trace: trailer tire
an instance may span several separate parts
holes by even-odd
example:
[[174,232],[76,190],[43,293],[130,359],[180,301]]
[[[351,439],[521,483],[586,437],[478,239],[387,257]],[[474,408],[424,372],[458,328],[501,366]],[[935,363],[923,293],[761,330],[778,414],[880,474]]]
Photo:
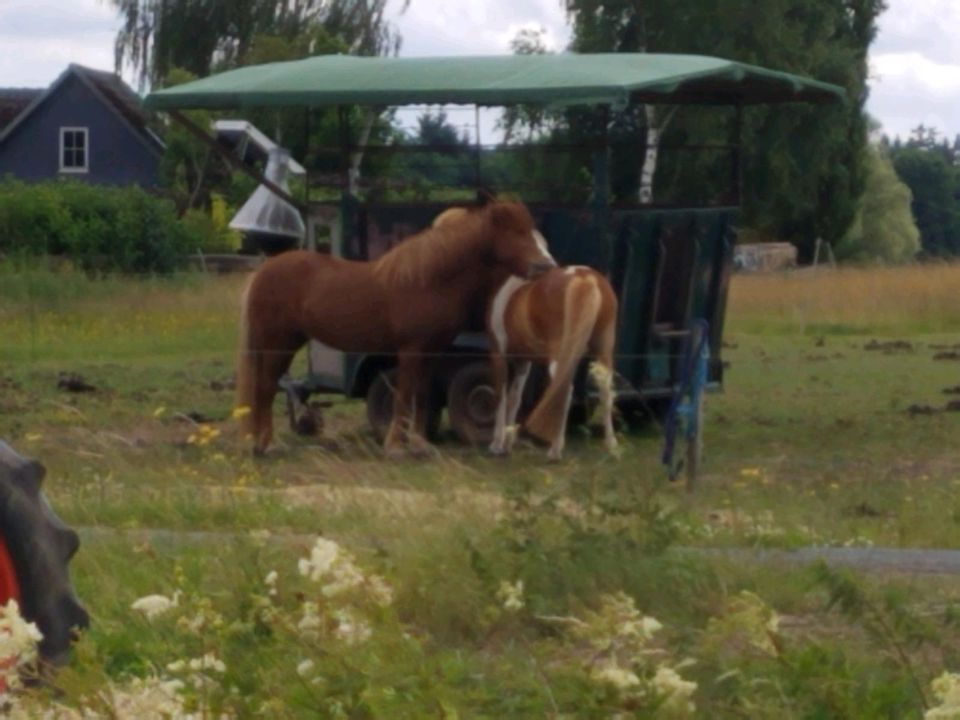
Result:
[[46,471],[41,463],[21,456],[8,445],[0,440],[0,534],[7,548],[16,577],[3,579],[8,589],[12,579],[19,592],[21,613],[26,620],[36,623],[44,637],[39,646],[39,656],[46,665],[64,665],[68,659],[69,649],[77,630],[89,627],[89,616],[76,597],[69,575],[69,562],[78,550],[80,542],[77,533],[65,525],[52,509],[40,489]]
[[454,372],[447,389],[447,407],[451,426],[456,434],[464,443],[475,446],[488,445],[492,440],[496,414],[497,401],[494,392],[489,363],[482,361],[473,361],[465,364]]

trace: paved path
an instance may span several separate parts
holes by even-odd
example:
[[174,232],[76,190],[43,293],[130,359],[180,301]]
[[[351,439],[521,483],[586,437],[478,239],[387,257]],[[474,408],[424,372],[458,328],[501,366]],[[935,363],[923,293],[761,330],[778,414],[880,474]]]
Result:
[[960,575],[960,550],[933,549],[865,548],[809,547],[795,550],[757,550],[744,548],[718,549],[690,549],[699,554],[725,557],[732,560],[742,560],[774,564],[804,565],[821,560],[834,567],[847,567],[868,572],[887,573],[936,574]]
[[[744,548],[676,548],[675,552],[690,553],[710,557],[722,557],[730,560],[789,565],[806,565],[821,559],[833,567],[847,567],[868,572],[960,575],[960,550],[934,549],[864,548],[809,547],[795,550],[768,550]],[[216,544],[224,541],[247,536],[247,532],[215,531],[180,531],[164,529],[137,529],[125,530],[101,527],[80,527],[78,532],[84,541],[124,537],[133,542],[149,541],[156,544],[177,545],[204,543]],[[295,544],[310,544],[315,536],[306,534],[275,534],[270,536],[271,541]]]

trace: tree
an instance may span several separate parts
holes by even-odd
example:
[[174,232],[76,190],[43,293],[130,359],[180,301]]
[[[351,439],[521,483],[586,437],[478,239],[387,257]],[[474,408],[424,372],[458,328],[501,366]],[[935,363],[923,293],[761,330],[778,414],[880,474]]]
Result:
[[855,219],[850,229],[835,249],[838,258],[857,262],[872,261],[899,263],[912,259],[921,250],[920,233],[914,220],[911,207],[913,198],[911,191],[898,177],[888,152],[881,146],[868,145],[866,149],[866,184]]
[[[115,42],[115,63],[118,70],[126,64],[138,74],[141,86],[162,84],[172,68],[180,68],[200,77],[243,63],[258,36],[275,36],[289,41],[306,36],[322,26],[328,35],[342,41],[349,53],[363,55],[393,54],[399,50],[400,38],[396,30],[385,18],[387,0],[220,0],[110,0],[119,12],[123,22]],[[311,46],[305,55],[321,54]]]
[[893,162],[897,173],[913,194],[912,210],[920,233],[924,253],[931,256],[940,257],[960,254],[960,209],[957,202],[958,172],[939,151],[914,146],[908,146],[894,153]]
[[[766,0],[761,11],[753,0],[565,0],[574,28],[573,49],[583,52],[666,52],[714,55],[800,74],[839,84],[847,89],[851,101],[844,106],[822,107],[760,108],[747,112],[744,132],[746,191],[744,204],[747,221],[768,233],[794,240],[808,255],[816,236],[835,241],[842,237],[854,218],[865,178],[863,150],[866,144],[866,123],[862,108],[866,99],[867,51],[876,31],[876,19],[885,7],[884,0]],[[675,116],[664,138],[664,145],[723,143],[731,139],[732,117],[713,110],[685,110]],[[681,191],[701,175],[723,177],[717,170],[721,159],[710,157],[695,163],[677,153],[672,159],[662,158],[657,174],[658,186]],[[636,128],[633,144],[645,145],[650,128],[660,125],[643,117],[624,123],[624,129]],[[633,176],[644,161],[620,152],[614,160],[635,162]]]

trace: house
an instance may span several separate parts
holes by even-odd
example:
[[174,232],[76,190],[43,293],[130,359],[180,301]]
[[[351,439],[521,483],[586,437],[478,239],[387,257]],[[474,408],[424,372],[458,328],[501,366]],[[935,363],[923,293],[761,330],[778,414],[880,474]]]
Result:
[[158,184],[158,169],[165,145],[149,128],[138,96],[115,74],[72,64],[46,89],[0,89],[0,179],[9,174],[24,181],[38,181],[67,177],[97,184],[154,186]]

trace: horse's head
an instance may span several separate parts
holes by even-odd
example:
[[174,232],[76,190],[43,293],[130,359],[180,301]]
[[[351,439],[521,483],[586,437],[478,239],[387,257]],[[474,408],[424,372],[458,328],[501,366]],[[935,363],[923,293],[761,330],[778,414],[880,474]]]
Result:
[[558,265],[550,253],[545,238],[536,228],[533,218],[525,205],[519,202],[498,201],[490,203],[482,209],[489,214],[492,230],[491,240],[494,262],[514,275],[526,278],[535,277]]

